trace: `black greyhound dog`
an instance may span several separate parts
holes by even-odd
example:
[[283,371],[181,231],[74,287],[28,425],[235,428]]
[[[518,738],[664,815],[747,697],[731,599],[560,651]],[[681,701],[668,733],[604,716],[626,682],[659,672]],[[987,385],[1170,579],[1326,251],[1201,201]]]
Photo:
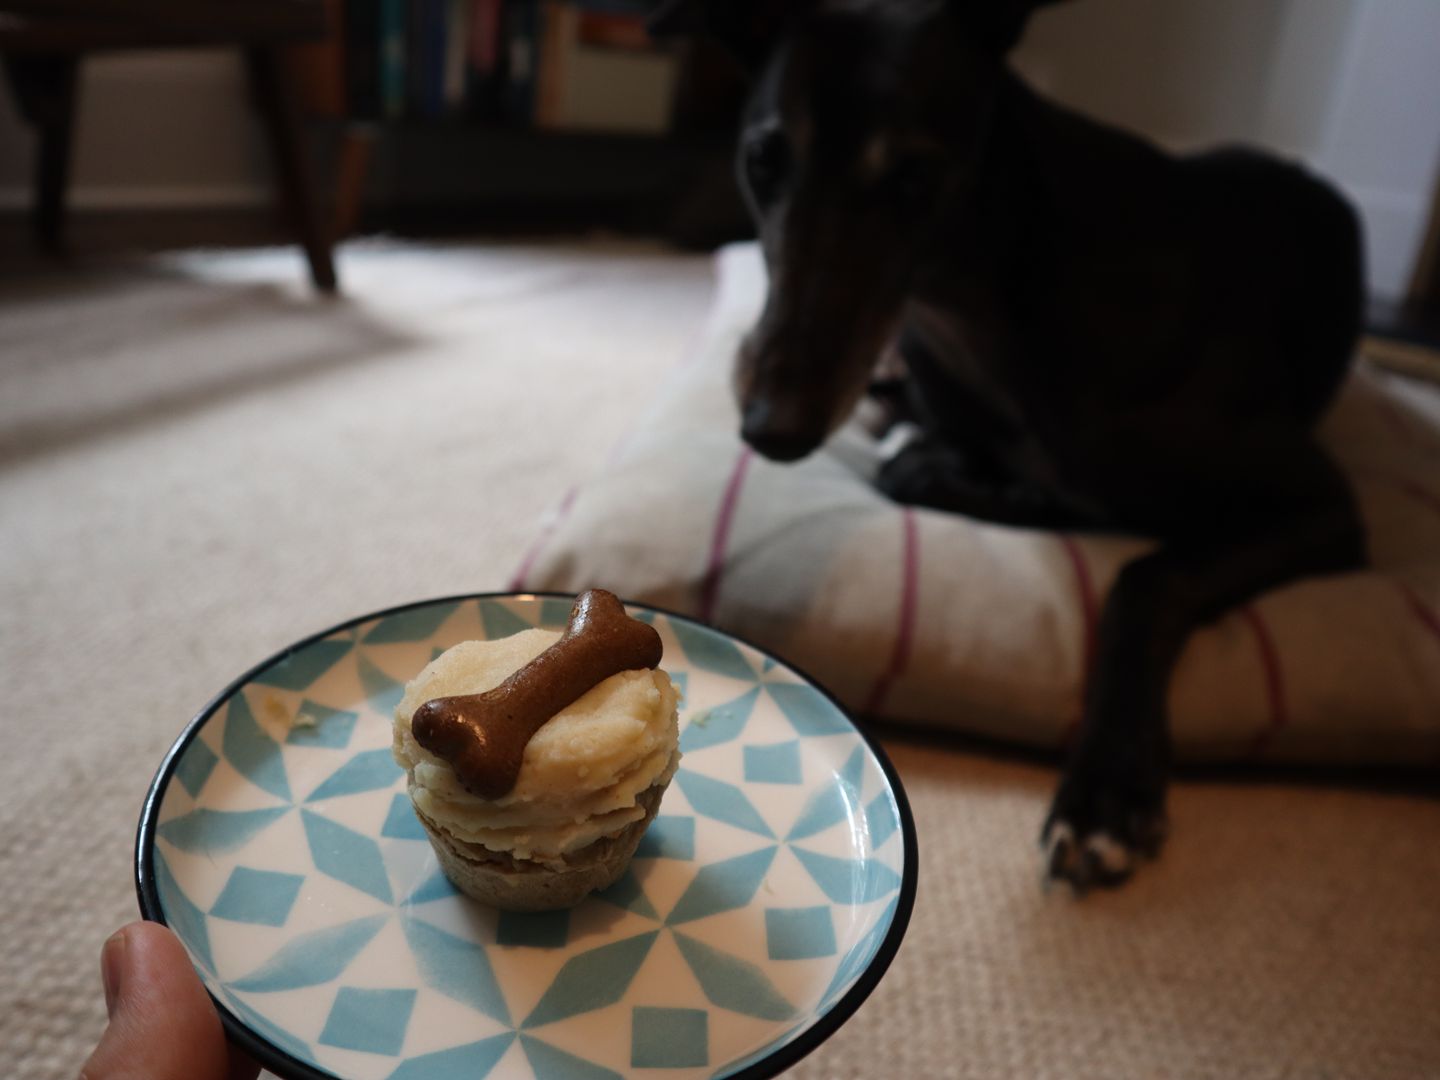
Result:
[[654,33],[705,32],[722,40],[752,72],[739,146],[740,180],[760,233],[769,275],[768,301],[736,360],[743,439],[768,459],[791,461],[814,451],[866,395],[879,354],[897,344],[907,372],[903,392],[917,433],[882,469],[878,485],[893,499],[1020,525],[1129,532],[1157,538],[1158,547],[1121,570],[1103,608],[1079,732],[1042,833],[1048,876],[1082,886],[1120,882],[1163,841],[1170,743],[1166,712],[1171,669],[1193,629],[1260,592],[1300,577],[1354,569],[1365,560],[1363,532],[1347,482],[1311,434],[1346,371],[1359,327],[1362,285],[1357,218],[1338,194],[1300,169],[1242,149],[1180,158],[1040,98],[1007,68],[1005,58],[1039,0],[669,0],[651,17]]

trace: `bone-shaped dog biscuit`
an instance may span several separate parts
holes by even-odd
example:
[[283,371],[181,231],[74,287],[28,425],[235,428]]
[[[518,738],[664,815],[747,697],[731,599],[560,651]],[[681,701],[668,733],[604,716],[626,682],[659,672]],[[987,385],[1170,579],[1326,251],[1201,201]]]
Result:
[[529,740],[547,720],[608,678],[623,671],[657,668],[664,650],[656,629],[627,615],[618,598],[607,590],[593,589],[580,594],[572,608],[566,630],[559,640],[487,693],[431,699],[415,711],[410,725],[419,745],[450,763],[465,790],[481,798],[496,799],[514,788]]

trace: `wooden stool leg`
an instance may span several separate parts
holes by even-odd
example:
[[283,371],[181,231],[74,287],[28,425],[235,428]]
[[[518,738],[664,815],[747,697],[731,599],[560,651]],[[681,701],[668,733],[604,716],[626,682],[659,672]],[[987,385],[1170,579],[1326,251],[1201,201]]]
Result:
[[36,156],[34,226],[38,240],[44,249],[57,252],[61,247],[65,199],[69,181],[73,129],[78,80],[79,58],[74,54],[30,55],[11,55],[5,57],[5,68],[22,114],[36,129],[39,140]]
[[337,286],[329,236],[318,209],[312,174],[302,141],[298,114],[275,47],[251,46],[244,50],[252,86],[275,163],[283,199],[304,247],[315,286],[323,292],[334,292]]
[[353,236],[359,226],[366,181],[375,140],[374,130],[369,125],[352,125],[345,132],[340,143],[335,178],[334,236],[339,237]]

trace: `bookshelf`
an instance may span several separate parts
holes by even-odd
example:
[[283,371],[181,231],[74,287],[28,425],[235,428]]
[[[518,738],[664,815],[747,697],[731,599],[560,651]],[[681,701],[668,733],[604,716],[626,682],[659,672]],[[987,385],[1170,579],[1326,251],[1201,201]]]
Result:
[[643,25],[651,0],[324,0],[330,31],[323,41],[294,50],[291,62],[303,109],[328,151],[338,234],[373,228],[427,231],[500,227],[526,231],[602,227],[666,234],[683,243],[705,247],[745,232],[744,211],[730,179],[731,142],[743,89],[727,60],[698,43],[656,44]]

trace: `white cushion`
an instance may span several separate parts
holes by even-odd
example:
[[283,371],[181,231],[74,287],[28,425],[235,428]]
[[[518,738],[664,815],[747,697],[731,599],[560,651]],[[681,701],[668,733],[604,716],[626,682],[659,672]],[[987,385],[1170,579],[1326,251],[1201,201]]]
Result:
[[[571,592],[599,584],[631,599],[696,615],[773,651],[814,676],[857,713],[1052,747],[1062,745],[1078,718],[1097,611],[1118,567],[1150,544],[1134,539],[1017,529],[890,503],[868,483],[878,459],[872,440],[854,422],[812,457],[793,465],[773,465],[743,448],[729,388],[730,359],[764,298],[764,268],[754,245],[736,245],[719,253],[717,298],[696,347],[604,470],[565,500],[515,581],[520,587]],[[1440,761],[1440,390],[1381,370],[1361,360],[1321,432],[1353,479],[1370,533],[1373,569],[1283,586],[1195,633],[1175,670],[1170,701],[1176,752],[1191,761],[1247,758],[1376,763]]]

